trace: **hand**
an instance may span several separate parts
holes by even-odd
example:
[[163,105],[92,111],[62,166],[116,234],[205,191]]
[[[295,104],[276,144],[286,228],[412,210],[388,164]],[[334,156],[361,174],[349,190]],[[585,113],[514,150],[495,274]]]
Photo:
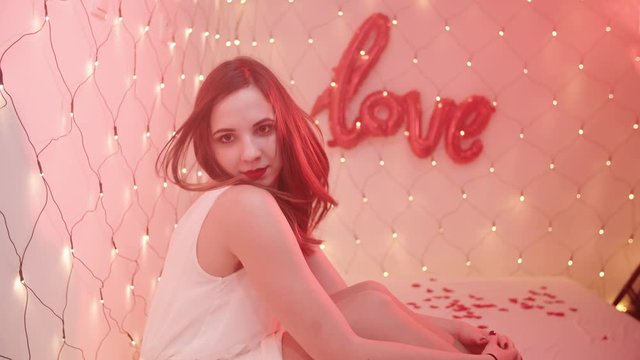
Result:
[[491,354],[495,356],[499,360],[522,360],[522,357],[511,340],[507,337],[503,335],[495,334],[489,336],[489,341],[487,345],[482,352],[482,354]]
[[489,330],[484,330],[471,325],[465,322],[461,321],[458,326],[455,336],[460,343],[467,349],[469,353],[474,354],[480,354],[489,342]]

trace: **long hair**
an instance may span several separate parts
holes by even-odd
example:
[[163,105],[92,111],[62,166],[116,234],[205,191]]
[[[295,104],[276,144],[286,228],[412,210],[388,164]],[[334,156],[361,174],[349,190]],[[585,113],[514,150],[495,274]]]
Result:
[[[156,172],[181,188],[193,191],[205,191],[225,186],[248,182],[239,176],[233,176],[225,171],[216,159],[213,151],[210,118],[213,108],[229,95],[247,86],[255,86],[271,104],[276,118],[276,138],[277,150],[282,158],[283,166],[275,189],[258,184],[251,184],[269,191],[273,195],[292,229],[302,251],[305,256],[314,253],[311,244],[319,245],[322,241],[313,237],[312,232],[327,213],[331,207],[337,205],[336,201],[329,195],[328,182],[329,165],[327,156],[321,143],[314,131],[322,138],[321,132],[311,119],[294,101],[274,74],[265,66],[252,58],[241,56],[221,63],[209,73],[197,94],[193,111],[163,148],[156,161]],[[182,171],[188,148],[192,142],[196,160],[202,169],[215,183],[197,184],[187,182]]]

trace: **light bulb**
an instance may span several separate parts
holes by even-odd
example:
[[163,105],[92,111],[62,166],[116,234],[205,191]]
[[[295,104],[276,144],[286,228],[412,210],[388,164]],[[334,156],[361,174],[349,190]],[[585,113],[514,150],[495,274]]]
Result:
[[551,170],[553,170],[555,168],[555,164],[553,162],[549,164],[550,171]]
[[197,172],[197,176],[200,177],[201,177],[203,173],[201,172],[203,171],[198,170]]
[[387,95],[388,97],[388,91],[384,90],[382,93],[382,95],[386,97]]
[[605,27],[605,32],[611,32],[612,29],[611,26],[609,26],[609,25]]
[[578,69],[583,70],[584,68],[584,66],[581,62],[578,66]]
[[495,172],[495,168],[492,166],[490,166],[489,171],[490,173],[494,173]]
[[183,174],[186,174],[187,173],[187,169],[183,167],[181,171],[182,171]]
[[426,272],[428,270],[427,266],[422,266],[422,268],[421,268],[423,272]]
[[633,124],[633,128],[634,130],[638,130],[639,126],[640,127],[638,123],[637,122]]
[[494,224],[496,223],[494,223],[491,228],[491,229],[492,232],[496,232],[497,230],[497,226]]
[[364,202],[362,203],[367,203],[368,202],[368,198],[367,197],[363,195],[362,201]]
[[186,35],[189,36],[193,31],[193,29],[191,28],[187,28],[185,31]]
[[579,191],[576,195],[577,200],[578,199],[581,199],[581,194]]
[[399,24],[398,23],[398,20],[394,17],[392,20],[392,24],[395,25]]
[[600,228],[598,232],[600,234],[598,235],[603,235],[605,232],[604,228]]
[[498,33],[499,35],[499,36],[503,37],[504,35],[504,30],[502,29],[500,29]]
[[204,80],[204,76],[205,75],[201,74],[198,76],[198,80],[203,81]]
[[467,66],[470,67],[472,66],[471,60],[468,60],[466,63]]
[[409,195],[408,198],[408,199],[411,203],[414,199],[413,195]]
[[431,165],[432,163],[432,165],[434,168],[437,164],[436,160],[432,160]]
[[464,130],[460,130],[459,132],[460,136],[464,136],[465,135],[465,131]]
[[573,260],[571,259],[569,259],[567,263],[569,265],[567,266],[572,266],[573,264]]
[[630,193],[628,196],[629,200],[634,200],[635,197],[633,193]]
[[414,58],[412,60],[413,63],[416,64],[418,63],[418,60],[416,56],[414,56]]
[[603,278],[605,276],[605,272],[604,271],[600,271],[598,275],[599,275],[600,278]]
[[553,37],[556,37],[557,35],[557,31],[555,30],[553,30],[551,34],[552,34]]
[[520,202],[524,202],[525,200],[525,196],[521,193],[520,197],[519,198]]
[[253,46],[251,47],[256,47],[257,45],[257,41],[255,40],[253,40],[251,44]]
[[337,16],[343,16],[344,14],[342,10],[338,10],[337,14],[339,15]]
[[225,46],[228,47],[232,46],[231,45],[231,41],[229,40],[228,40],[225,42]]
[[186,76],[183,72],[180,76],[180,79],[183,80],[187,77]]
[[310,44],[313,44],[314,42],[313,38],[309,37],[311,38],[308,38],[307,42]]
[[528,70],[525,66],[525,68],[523,68],[523,72],[524,74],[528,74]]
[[203,33],[204,37],[206,37],[210,36],[210,32],[208,31],[207,31]]
[[608,95],[608,99],[612,100],[614,98],[614,94],[613,93],[609,93]]
[[331,87],[335,87],[336,85],[337,84],[333,81],[331,81],[330,84]]
[[398,235],[395,231],[393,232],[392,233],[392,238],[396,239],[398,236]]
[[384,270],[383,275],[385,278],[389,276],[389,274],[386,270],[385,272]]
[[269,43],[271,44],[275,43],[275,38],[271,37],[269,39]]
[[217,40],[219,40],[221,38],[221,34],[217,32],[216,33],[214,36],[214,39]]
[[580,135],[583,135],[584,133],[584,131],[581,127],[578,131],[579,136]]
[[469,260],[467,260],[465,264],[468,268],[471,264],[471,261]]
[[609,159],[607,160],[606,160],[605,164],[606,166],[610,166],[612,165],[612,161]]
[[520,140],[521,139],[524,139],[524,132],[521,132],[519,135]]
[[166,188],[168,187],[168,184],[165,180],[163,183],[163,187]]
[[445,26],[445,31],[450,31],[451,28],[450,27],[447,23]]
[[518,265],[519,264],[522,264],[523,260],[520,256],[517,260]]
[[558,101],[554,98],[552,101],[552,105],[555,106],[559,105],[558,104]]
[[237,39],[234,39],[233,43],[235,46],[239,46],[240,44],[240,40],[236,38]]
[[295,84],[295,80],[293,78],[290,80],[290,84],[293,85]]

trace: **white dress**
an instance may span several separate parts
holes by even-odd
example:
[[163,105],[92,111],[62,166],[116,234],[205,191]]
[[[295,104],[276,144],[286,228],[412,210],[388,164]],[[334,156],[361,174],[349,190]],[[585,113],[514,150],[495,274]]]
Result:
[[282,336],[284,331],[277,320],[260,300],[248,280],[244,268],[225,277],[212,276],[201,268],[196,259],[196,242],[203,222],[215,200],[227,187],[207,191],[196,199],[179,221],[172,235],[166,257],[161,279],[153,295],[141,345],[141,360],[159,360],[163,359],[186,360],[243,359],[282,360]]

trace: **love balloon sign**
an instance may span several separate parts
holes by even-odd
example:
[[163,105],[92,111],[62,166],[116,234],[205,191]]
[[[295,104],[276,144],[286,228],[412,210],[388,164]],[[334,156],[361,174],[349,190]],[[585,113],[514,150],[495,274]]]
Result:
[[[351,126],[347,126],[345,118],[346,107],[382,54],[388,42],[390,29],[390,20],[386,15],[378,13],[371,16],[359,27],[334,70],[334,79],[331,84],[317,99],[310,114],[312,117],[328,108],[330,128],[333,138],[327,144],[332,147],[352,148],[368,136],[389,136],[395,134],[404,124],[408,133],[408,141],[413,152],[419,157],[427,157],[434,151],[440,140],[444,135],[447,153],[456,163],[467,163],[477,158],[482,151],[483,145],[478,137],[486,127],[495,109],[488,99],[482,96],[471,96],[458,105],[451,99],[444,98],[436,102],[431,116],[426,134],[422,135],[422,113],[419,92],[412,90],[402,96],[389,91],[375,91],[366,96],[360,106],[359,113]],[[471,142],[463,144],[463,140]]]

